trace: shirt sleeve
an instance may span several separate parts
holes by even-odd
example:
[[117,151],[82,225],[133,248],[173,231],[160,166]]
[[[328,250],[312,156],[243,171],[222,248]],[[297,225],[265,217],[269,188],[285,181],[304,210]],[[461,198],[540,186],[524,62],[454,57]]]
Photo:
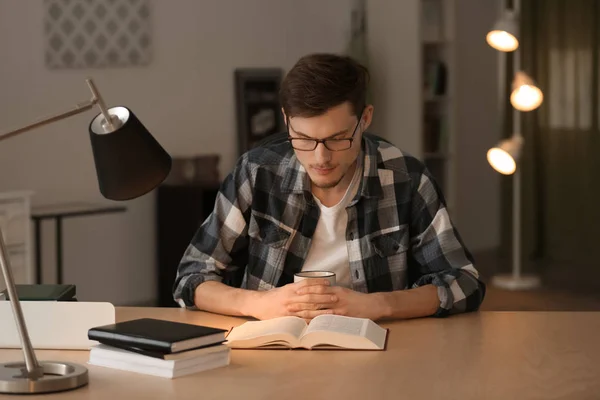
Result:
[[453,314],[477,310],[482,302],[485,295],[485,285],[479,278],[479,274],[474,265],[473,257],[464,245],[449,216],[441,190],[429,173],[425,170],[416,181],[413,189],[411,217],[411,263],[414,267],[413,272],[413,288],[429,284],[436,286],[440,301],[440,305],[434,316],[443,317]]
[[224,181],[216,197],[214,209],[210,215],[197,231],[187,248],[179,264],[173,290],[174,299],[183,307],[195,307],[194,300],[194,294],[197,286],[206,281],[218,281],[235,286],[235,282],[239,282],[246,268],[248,256],[248,240],[247,229],[252,198],[252,172],[247,162],[242,157],[234,170]]

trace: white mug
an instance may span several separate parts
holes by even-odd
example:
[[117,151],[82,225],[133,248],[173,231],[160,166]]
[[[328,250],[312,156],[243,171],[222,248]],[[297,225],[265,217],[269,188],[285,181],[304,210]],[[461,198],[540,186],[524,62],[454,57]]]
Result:
[[336,275],[334,272],[326,271],[302,271],[294,274],[294,282],[298,282],[307,279],[312,279],[316,278],[328,280],[331,286],[334,286],[336,283]]

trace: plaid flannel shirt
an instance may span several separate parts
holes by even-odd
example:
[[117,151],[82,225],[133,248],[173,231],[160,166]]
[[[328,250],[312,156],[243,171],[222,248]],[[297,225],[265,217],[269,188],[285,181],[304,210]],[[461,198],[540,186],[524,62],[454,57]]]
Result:
[[[362,141],[363,178],[356,195],[347,207],[348,219],[346,238],[353,290],[366,293],[402,290],[431,284],[436,285],[440,303],[436,316],[477,310],[485,295],[485,285],[480,281],[470,253],[465,247],[448,214],[442,193],[430,174],[420,161],[373,135],[365,134]],[[289,142],[257,147],[243,155],[221,186],[213,211],[194,236],[180,262],[174,287],[174,298],[182,307],[194,307],[194,293],[197,286],[208,280],[220,281],[231,286],[254,290],[267,290],[293,282],[293,275],[301,270],[309,250],[320,212],[312,194],[308,175],[297,159]]]

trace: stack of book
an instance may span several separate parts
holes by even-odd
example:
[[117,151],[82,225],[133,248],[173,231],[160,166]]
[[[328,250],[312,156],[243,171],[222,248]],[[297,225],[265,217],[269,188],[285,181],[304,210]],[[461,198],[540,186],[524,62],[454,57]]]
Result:
[[169,378],[174,378],[228,365],[230,360],[230,349],[224,344],[226,331],[221,329],[162,320],[144,318],[93,328],[88,331],[88,339],[100,342],[92,347],[90,353],[89,364],[145,374]]

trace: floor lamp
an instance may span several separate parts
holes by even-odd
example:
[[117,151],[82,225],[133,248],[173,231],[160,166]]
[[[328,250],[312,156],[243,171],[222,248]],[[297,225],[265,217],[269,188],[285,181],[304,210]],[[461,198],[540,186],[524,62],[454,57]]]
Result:
[[513,10],[504,7],[504,12],[494,27],[487,35],[486,40],[489,45],[500,52],[500,102],[503,110],[504,101],[505,73],[504,53],[513,52],[513,69],[515,73],[511,89],[510,102],[512,106],[512,136],[502,141],[487,152],[487,159],[491,166],[498,172],[505,175],[512,175],[513,181],[513,221],[512,226],[513,234],[512,274],[497,275],[492,278],[492,285],[506,290],[525,290],[537,288],[541,283],[538,276],[522,274],[521,261],[521,175],[519,162],[524,142],[521,130],[521,112],[533,111],[540,106],[543,100],[543,94],[530,77],[521,70],[521,61],[519,45],[519,22],[520,0],[513,0]]
[[[107,109],[92,80],[88,78],[87,83],[92,93],[91,100],[78,104],[72,109],[26,126],[0,135],[0,141],[36,128],[89,110],[95,106],[99,106],[100,112],[91,122],[88,128],[100,191],[104,197],[113,200],[128,200],[144,195],[160,184],[167,176],[171,167],[171,158],[128,108],[120,106]],[[0,393],[27,394],[56,392],[73,389],[84,386],[88,383],[88,370],[82,365],[57,361],[38,362],[32,346],[16,289],[8,255],[1,231],[0,232],[0,269],[5,281],[22,348],[25,362],[0,363]]]

